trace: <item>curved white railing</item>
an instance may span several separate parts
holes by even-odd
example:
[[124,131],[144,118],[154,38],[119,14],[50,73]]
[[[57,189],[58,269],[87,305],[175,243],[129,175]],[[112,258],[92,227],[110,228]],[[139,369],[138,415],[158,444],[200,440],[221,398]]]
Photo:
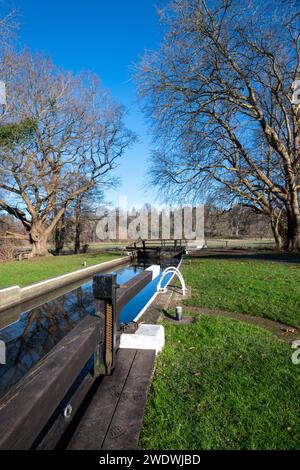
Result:
[[[136,322],[144,313],[147,309],[152,303],[156,297],[156,296],[160,293],[156,290],[152,297],[150,299],[134,319],[133,321]],[[170,284],[172,280],[175,275],[175,273],[173,273],[171,277],[167,282],[165,288]],[[181,266],[183,261],[183,257],[182,257],[177,267],[179,270]]]
[[164,270],[157,286],[157,292],[161,292],[166,293],[167,291],[167,284],[163,289],[161,286],[162,281],[167,274],[172,273],[177,276],[181,283],[182,291],[182,295],[185,295],[186,291],[186,287],[184,279],[181,273],[178,268],[177,268],[173,266],[169,267]]

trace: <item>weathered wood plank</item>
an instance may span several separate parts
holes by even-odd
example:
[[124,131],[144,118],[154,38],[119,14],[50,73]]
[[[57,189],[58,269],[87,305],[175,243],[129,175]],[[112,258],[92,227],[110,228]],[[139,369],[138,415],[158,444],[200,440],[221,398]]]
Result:
[[104,377],[100,386],[88,407],[68,445],[68,449],[101,450],[103,442],[110,426],[111,420],[123,390],[127,378],[136,354],[136,350],[126,349],[122,349],[118,351],[117,358],[116,367],[112,375]]
[[100,318],[87,316],[36,365],[0,402],[0,449],[26,449],[30,447],[37,437],[89,359],[100,339]]
[[81,404],[84,399],[91,388],[95,382],[95,379],[89,373],[83,380],[79,387],[77,388],[69,401],[72,407],[72,419],[69,420],[65,419],[62,412],[59,414],[53,423],[49,428],[44,436],[38,438],[39,441],[35,448],[39,450],[51,450],[55,448],[63,434],[66,430],[70,424]]
[[117,289],[117,308],[119,313],[123,307],[136,295],[152,280],[152,271],[143,271],[143,272],[129,280],[125,284],[121,285],[119,289]]
[[133,450],[137,448],[140,431],[142,425],[148,390],[151,381],[154,368],[155,356],[155,351],[149,350],[137,350],[136,354],[119,401],[117,406],[108,431],[102,446],[102,450]]

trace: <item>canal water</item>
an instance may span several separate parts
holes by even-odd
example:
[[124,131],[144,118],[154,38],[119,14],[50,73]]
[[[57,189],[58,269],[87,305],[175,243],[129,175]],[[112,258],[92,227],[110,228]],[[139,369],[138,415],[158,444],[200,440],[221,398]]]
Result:
[[[6,345],[6,365],[0,365],[0,399],[15,384],[44,356],[87,315],[95,315],[95,307],[92,289],[92,279],[90,278],[76,285],[69,286],[35,300],[23,306],[19,306],[8,311],[0,314],[1,317],[6,318],[6,324],[1,321],[0,338]],[[151,282],[124,307],[120,313],[120,322],[125,323],[133,320],[152,297],[156,290],[160,277]],[[122,285],[149,266],[144,264],[131,264],[112,271],[117,274],[117,282]],[[179,259],[167,260],[161,264],[161,275],[164,268],[171,265],[177,266]],[[166,284],[172,275],[167,275],[163,281],[162,286]]]

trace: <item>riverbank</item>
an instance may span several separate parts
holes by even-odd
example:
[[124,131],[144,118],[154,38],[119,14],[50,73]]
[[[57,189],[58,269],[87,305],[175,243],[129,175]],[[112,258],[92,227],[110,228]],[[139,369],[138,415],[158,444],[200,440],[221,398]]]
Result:
[[[288,318],[288,325],[297,323],[298,307],[299,265],[296,259],[284,256],[281,260],[267,259],[232,259],[207,253],[196,259],[184,259],[183,274],[187,283],[192,289],[192,297],[181,302],[178,294],[168,294],[149,309],[141,321],[157,321],[165,327],[166,347],[157,359],[156,370],[149,394],[143,428],[139,445],[141,449],[172,449],[176,450],[229,449],[299,449],[300,427],[298,418],[300,411],[300,366],[292,362],[293,349],[289,343],[295,334],[282,332],[286,337],[279,339],[276,331],[269,327],[270,320],[264,323],[266,317]],[[175,305],[183,305],[184,321],[174,322]],[[234,312],[216,312],[216,306],[222,308],[234,305]],[[251,320],[261,322],[261,326],[249,324]],[[209,306],[214,309],[214,314],[207,314]]]
[[0,289],[16,285],[22,287],[51,278],[52,277],[62,275],[85,267],[89,267],[100,263],[116,259],[120,257],[120,253],[100,253],[96,254],[84,254],[74,255],[56,256],[41,258],[31,259],[20,261],[12,261],[0,263]]

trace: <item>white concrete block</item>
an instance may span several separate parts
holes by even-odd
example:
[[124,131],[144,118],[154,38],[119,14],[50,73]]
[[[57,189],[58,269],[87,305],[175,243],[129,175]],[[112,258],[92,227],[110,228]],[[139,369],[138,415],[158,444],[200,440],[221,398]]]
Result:
[[152,280],[159,276],[160,275],[160,271],[161,269],[159,265],[151,265],[150,267],[146,268],[146,271],[151,271],[152,273]]
[[157,355],[163,348],[165,343],[165,338],[164,327],[161,325],[157,325],[141,324],[137,330],[134,334],[130,334],[122,333],[120,340],[120,348],[135,349],[144,349],[155,350]]

